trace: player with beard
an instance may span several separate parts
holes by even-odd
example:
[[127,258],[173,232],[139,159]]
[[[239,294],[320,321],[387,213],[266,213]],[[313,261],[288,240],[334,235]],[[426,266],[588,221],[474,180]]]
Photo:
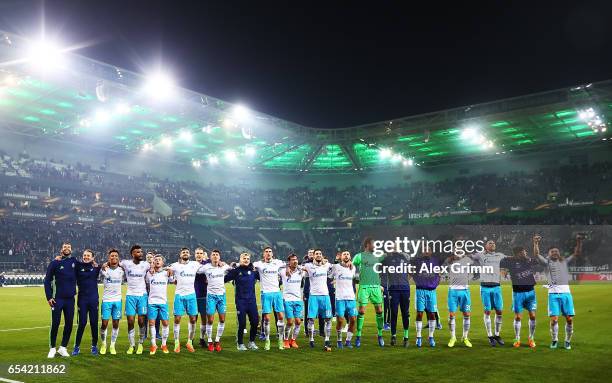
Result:
[[319,317],[324,318],[325,336],[325,340],[324,351],[331,351],[330,337],[331,333],[331,325],[332,311],[327,282],[329,271],[332,266],[324,257],[321,249],[315,249],[313,262],[303,265],[303,270],[309,275],[310,281],[310,291],[309,302],[308,323],[310,339],[310,347],[314,349],[314,320]]
[[[50,349],[48,354],[48,358],[53,358],[58,353],[64,357],[69,357],[66,347],[67,347],[71,334],[73,326],[74,311],[76,290],[77,282],[75,272],[76,262],[75,258],[71,257],[71,244],[68,242],[63,242],[61,249],[61,260],[57,260],[53,259],[48,266],[44,282],[44,286],[46,298],[51,310],[52,321],[49,335]],[[61,345],[56,351],[56,340],[62,313],[64,314],[64,327]]]
[[[119,263],[125,272],[128,288],[127,288],[125,312],[128,324],[128,337],[130,345],[126,353],[133,354],[135,346],[135,328],[134,330],[136,315],[139,327],[139,341],[136,354],[142,354],[143,350],[143,344],[146,334],[146,318],[148,301],[147,296],[145,278],[146,274],[150,268],[150,264],[146,261],[142,261],[143,255],[142,247],[138,245],[133,245],[130,250],[132,260],[123,260]],[[102,267],[107,268],[107,263]]]
[[174,352],[176,353],[180,352],[180,328],[181,318],[185,313],[189,316],[188,329],[188,339],[186,343],[186,347],[189,352],[195,352],[192,342],[194,336],[198,312],[196,295],[194,286],[195,280],[197,274],[204,274],[204,265],[199,262],[190,260],[190,252],[188,248],[182,248],[180,252],[179,261],[174,263],[170,267],[176,281],[176,286],[174,302],[174,339],[175,343]]
[[[336,288],[335,303],[337,322],[336,328],[337,332],[337,348],[342,349],[343,347],[352,348],[351,340],[355,331],[355,327],[357,312],[356,308],[355,293],[353,286],[356,270],[351,261],[351,254],[347,251],[342,251],[340,255],[340,263],[334,264],[331,271],[332,276],[336,283]],[[342,330],[345,318],[348,318],[348,327],[347,332],[346,341],[343,345],[342,338]]]
[[540,251],[539,247],[541,240],[541,236],[537,235],[533,237],[534,254],[545,267],[548,281],[548,311],[550,319],[550,325],[551,341],[550,348],[555,350],[558,346],[558,335],[559,329],[558,320],[560,315],[564,316],[566,320],[565,333],[565,341],[564,346],[566,350],[571,350],[571,338],[573,334],[573,320],[575,313],[573,299],[569,286],[569,282],[571,279],[568,269],[568,264],[574,260],[581,254],[583,237],[579,234],[576,238],[576,244],[573,254],[567,257],[562,256],[558,247],[554,246],[550,247],[546,258],[540,255]]

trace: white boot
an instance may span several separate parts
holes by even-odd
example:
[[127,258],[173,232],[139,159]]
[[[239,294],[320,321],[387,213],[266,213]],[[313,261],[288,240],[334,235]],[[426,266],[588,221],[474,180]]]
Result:
[[68,357],[70,356],[65,347],[61,346],[57,351],[62,357]]
[[57,352],[55,348],[50,348],[48,355],[48,358],[54,358],[56,354],[56,352]]

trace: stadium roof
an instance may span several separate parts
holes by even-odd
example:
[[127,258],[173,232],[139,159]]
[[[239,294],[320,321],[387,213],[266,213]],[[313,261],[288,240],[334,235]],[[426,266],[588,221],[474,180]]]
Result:
[[164,78],[153,79],[61,50],[40,46],[8,33],[0,32],[0,129],[18,134],[62,140],[115,152],[133,152],[201,167],[230,165],[254,170],[284,173],[346,173],[384,171],[415,165],[422,167],[515,154],[610,144],[609,122],[612,117],[612,80],[442,111],[347,128],[319,129],[302,126],[199,93],[176,87]]

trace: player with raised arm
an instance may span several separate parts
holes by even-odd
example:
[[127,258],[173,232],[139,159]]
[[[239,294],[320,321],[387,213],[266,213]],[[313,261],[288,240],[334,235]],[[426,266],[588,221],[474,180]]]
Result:
[[[200,347],[205,348],[207,347],[206,336],[206,323],[207,321],[206,316],[207,282],[205,274],[197,274],[195,278],[194,285],[197,303],[198,312],[201,319],[199,336],[200,335],[199,343]],[[195,250],[195,260],[202,264],[210,263],[208,256],[204,249],[198,246]]]
[[[335,303],[337,323],[336,325],[337,335],[337,347],[341,349],[344,347],[353,348],[351,341],[354,333],[357,314],[355,292],[353,288],[353,281],[355,277],[356,270],[351,261],[351,255],[349,251],[342,251],[341,256],[340,263],[332,265],[331,273],[336,285]],[[342,329],[344,325],[345,316],[348,316],[348,329],[345,343],[342,342]]]
[[195,352],[192,342],[194,338],[198,312],[196,295],[194,286],[195,280],[197,274],[204,274],[204,265],[196,261],[190,261],[190,252],[188,248],[182,248],[180,252],[179,261],[174,263],[170,267],[176,281],[176,288],[173,307],[174,319],[174,340],[175,344],[174,349],[175,354],[180,352],[180,328],[181,318],[185,313],[189,316],[188,329],[188,338],[186,343],[186,347],[189,352]]
[[308,274],[310,281],[310,292],[308,305],[309,309],[308,316],[308,322],[310,341],[310,347],[314,349],[314,322],[316,318],[323,317],[325,322],[324,334],[325,338],[324,351],[331,351],[331,344],[330,344],[332,309],[327,284],[327,280],[332,264],[325,260],[321,249],[315,249],[313,262],[304,265],[303,270]]
[[151,342],[150,355],[154,355],[157,352],[156,321],[158,317],[161,321],[161,333],[162,343],[161,348],[163,353],[168,354],[167,341],[169,334],[169,313],[167,301],[167,291],[168,283],[174,281],[172,269],[164,270],[164,258],[160,255],[154,255],[152,266],[145,278],[146,282],[149,287],[147,315]]
[[[255,288],[255,282],[260,277],[250,261],[250,254],[245,252],[240,254],[239,264],[234,268],[230,269],[225,276],[225,282],[235,281],[235,302],[237,313],[238,324],[237,339],[237,347],[238,351],[254,350],[258,349],[255,342],[259,320],[259,315],[257,307]],[[248,348],[244,344],[244,332],[246,328],[246,323],[247,315],[250,323],[249,343]]]
[[470,272],[464,271],[464,267],[470,265],[471,261],[468,257],[463,257],[456,255],[452,255],[446,262],[449,266],[449,283],[448,298],[449,322],[450,339],[447,347],[454,347],[456,342],[455,327],[455,320],[457,309],[461,311],[463,315],[463,326],[462,341],[466,347],[472,347],[469,337],[471,306],[471,299],[469,287]]
[[423,315],[425,312],[428,322],[428,339],[430,347],[435,347],[435,342],[434,335],[436,328],[436,318],[435,314],[438,310],[437,305],[437,295],[436,290],[440,282],[440,274],[432,269],[442,265],[440,258],[432,253],[431,248],[426,248],[424,252],[419,256],[412,259],[411,263],[414,267],[415,272],[412,276],[416,286],[415,293],[416,321],[415,320],[416,332],[416,346],[420,348],[422,344]]
[[[61,249],[61,260],[54,259],[49,263],[44,280],[44,288],[47,301],[51,309],[51,315],[52,321],[49,334],[50,350],[48,354],[48,358],[53,358],[58,353],[64,357],[69,357],[66,347],[67,347],[72,331],[74,314],[74,297],[76,294],[76,281],[75,268],[76,262],[75,258],[71,257],[71,244],[68,242],[63,242]],[[56,340],[62,313],[64,313],[64,327],[61,345],[56,351]]]
[[98,328],[98,314],[99,306],[98,283],[100,268],[94,260],[95,255],[91,249],[86,249],[83,253],[82,262],[77,261],[75,269],[78,289],[77,301],[78,313],[78,325],[75,342],[72,354],[74,356],[79,354],[82,337],[89,317],[91,333],[91,353],[97,356]]
[[361,339],[362,331],[365,319],[365,313],[368,303],[371,302],[374,306],[376,316],[377,334],[379,346],[384,347],[383,330],[384,326],[383,309],[383,288],[382,288],[379,274],[374,270],[375,264],[379,263],[377,257],[373,254],[374,246],[372,238],[366,237],[363,242],[363,247],[364,251],[355,255],[353,259],[353,264],[359,267],[358,314],[355,347],[359,348],[361,345]]
[[[216,249],[211,251],[210,263],[203,265],[203,270],[208,282],[207,291],[207,319],[206,332],[208,340],[208,350],[212,352],[215,351],[220,352],[222,349],[220,341],[224,330],[226,313],[226,301],[225,276],[231,267],[220,261],[220,251]],[[212,332],[215,312],[217,312],[219,321],[214,344],[212,338]]]
[[135,346],[135,317],[138,316],[139,334],[139,341],[136,354],[142,354],[143,350],[143,344],[146,333],[147,296],[145,278],[146,274],[150,268],[150,264],[146,261],[142,261],[143,255],[142,247],[138,245],[133,245],[130,250],[131,260],[123,260],[119,263],[125,272],[127,283],[127,288],[125,314],[128,322],[128,337],[130,345],[126,353],[133,354]]
[[564,348],[568,350],[571,350],[571,340],[573,333],[573,320],[575,313],[572,295],[569,286],[569,282],[571,279],[568,268],[568,264],[581,254],[583,237],[579,235],[576,238],[576,244],[573,254],[567,257],[562,256],[558,247],[554,246],[549,248],[547,258],[541,256],[539,247],[541,240],[541,236],[537,235],[533,239],[534,245],[534,254],[545,267],[548,281],[548,312],[550,319],[551,349],[556,349],[558,346],[558,336],[559,328],[558,321],[559,315],[563,315],[566,319]]
[[[501,278],[500,269],[500,262],[506,257],[503,253],[496,252],[496,243],[492,240],[488,240],[485,244],[484,251],[470,255],[473,260],[478,262],[482,266],[493,267],[493,273],[480,273],[480,293],[484,311],[484,322],[490,346],[494,347],[497,345],[503,346],[505,344],[500,335],[502,323],[503,303],[502,289],[500,283]],[[496,311],[494,333],[493,334],[490,315],[492,309]]]
[[109,320],[112,318],[112,330],[110,346],[110,354],[115,355],[116,353],[115,345],[119,332],[119,324],[122,314],[122,290],[121,286],[125,275],[123,268],[119,264],[120,262],[118,249],[110,249],[108,252],[108,260],[104,265],[101,271],[103,282],[103,294],[101,308],[101,318],[102,318],[100,331],[101,337],[101,343],[100,354],[106,354],[107,329]]
[[296,340],[300,332],[303,309],[302,290],[301,286],[303,278],[305,274],[298,266],[298,259],[297,255],[292,253],[287,258],[287,265],[279,270],[279,273],[282,281],[283,287],[284,313],[287,321],[284,333],[284,348],[299,348]]
[[529,257],[526,250],[522,247],[515,247],[513,250],[513,256],[504,258],[500,263],[500,267],[502,271],[502,275],[509,273],[512,281],[513,295],[513,310],[515,315],[514,322],[515,339],[512,347],[518,348],[521,344],[520,339],[522,311],[524,309],[528,311],[529,319],[529,334],[528,343],[530,348],[535,348],[536,346],[534,339],[536,324],[536,315],[537,301],[534,287],[536,283],[534,272],[534,268],[538,262],[536,259]]
[[273,311],[277,313],[278,317],[277,323],[278,343],[278,349],[284,350],[284,307],[282,294],[280,290],[279,279],[279,272],[280,268],[285,266],[284,262],[273,258],[273,252],[271,247],[264,247],[263,252],[262,260],[252,263],[259,274],[261,287],[261,301],[263,317],[263,330],[265,337],[264,350],[270,350],[270,315]]

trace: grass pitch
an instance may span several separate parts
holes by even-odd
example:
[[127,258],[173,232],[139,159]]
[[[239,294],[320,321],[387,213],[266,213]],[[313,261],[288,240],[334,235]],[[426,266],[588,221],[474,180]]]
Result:
[[[437,347],[424,346],[418,350],[414,345],[414,307],[411,311],[410,346],[406,349],[399,346],[389,347],[390,332],[383,333],[387,344],[383,349],[377,346],[373,307],[368,308],[361,349],[322,351],[322,338],[316,338],[317,348],[309,349],[303,335],[298,339],[301,349],[237,352],[235,345],[236,320],[232,286],[228,285],[228,310],[225,333],[222,342],[225,349],[220,353],[211,353],[198,347],[192,355],[183,347],[181,353],[148,355],[148,341],[143,355],[125,355],[128,343],[125,316],[122,320],[117,347],[118,355],[91,356],[89,352],[90,334],[87,327],[81,347],[82,355],[68,359],[56,358],[51,363],[67,363],[67,372],[65,376],[8,374],[10,364],[47,364],[48,340],[50,313],[42,287],[0,288],[0,381],[7,379],[24,382],[46,382],[68,379],[73,382],[114,381],[169,382],[230,381],[267,382],[279,380],[295,382],[356,381],[404,382],[409,381],[520,381],[524,382],[599,381],[608,374],[607,369],[612,359],[612,284],[588,284],[572,286],[577,315],[574,326],[573,351],[548,349],[550,339],[547,313],[547,296],[544,287],[536,287],[539,308],[536,335],[537,348],[533,351],[525,346],[514,350],[511,345],[513,336],[511,308],[511,286],[503,286],[505,309],[502,336],[506,341],[506,346],[493,348],[488,345],[484,327],[478,286],[471,286],[473,316],[470,335],[474,347],[468,350],[459,341],[453,350],[445,346],[449,339],[446,303],[447,286],[440,286],[438,293],[440,313],[445,329],[436,332]],[[527,320],[523,318],[522,339],[527,340]],[[181,332],[183,339],[188,334],[185,317]],[[564,338],[564,320],[560,320],[560,338]],[[461,336],[461,320],[457,320],[457,335]],[[336,336],[333,330],[331,342],[335,344]],[[173,345],[171,327],[169,345]],[[402,336],[400,319],[398,337]],[[72,344],[76,331],[75,326],[71,340]],[[58,336],[58,346],[62,331],[61,327]]]

